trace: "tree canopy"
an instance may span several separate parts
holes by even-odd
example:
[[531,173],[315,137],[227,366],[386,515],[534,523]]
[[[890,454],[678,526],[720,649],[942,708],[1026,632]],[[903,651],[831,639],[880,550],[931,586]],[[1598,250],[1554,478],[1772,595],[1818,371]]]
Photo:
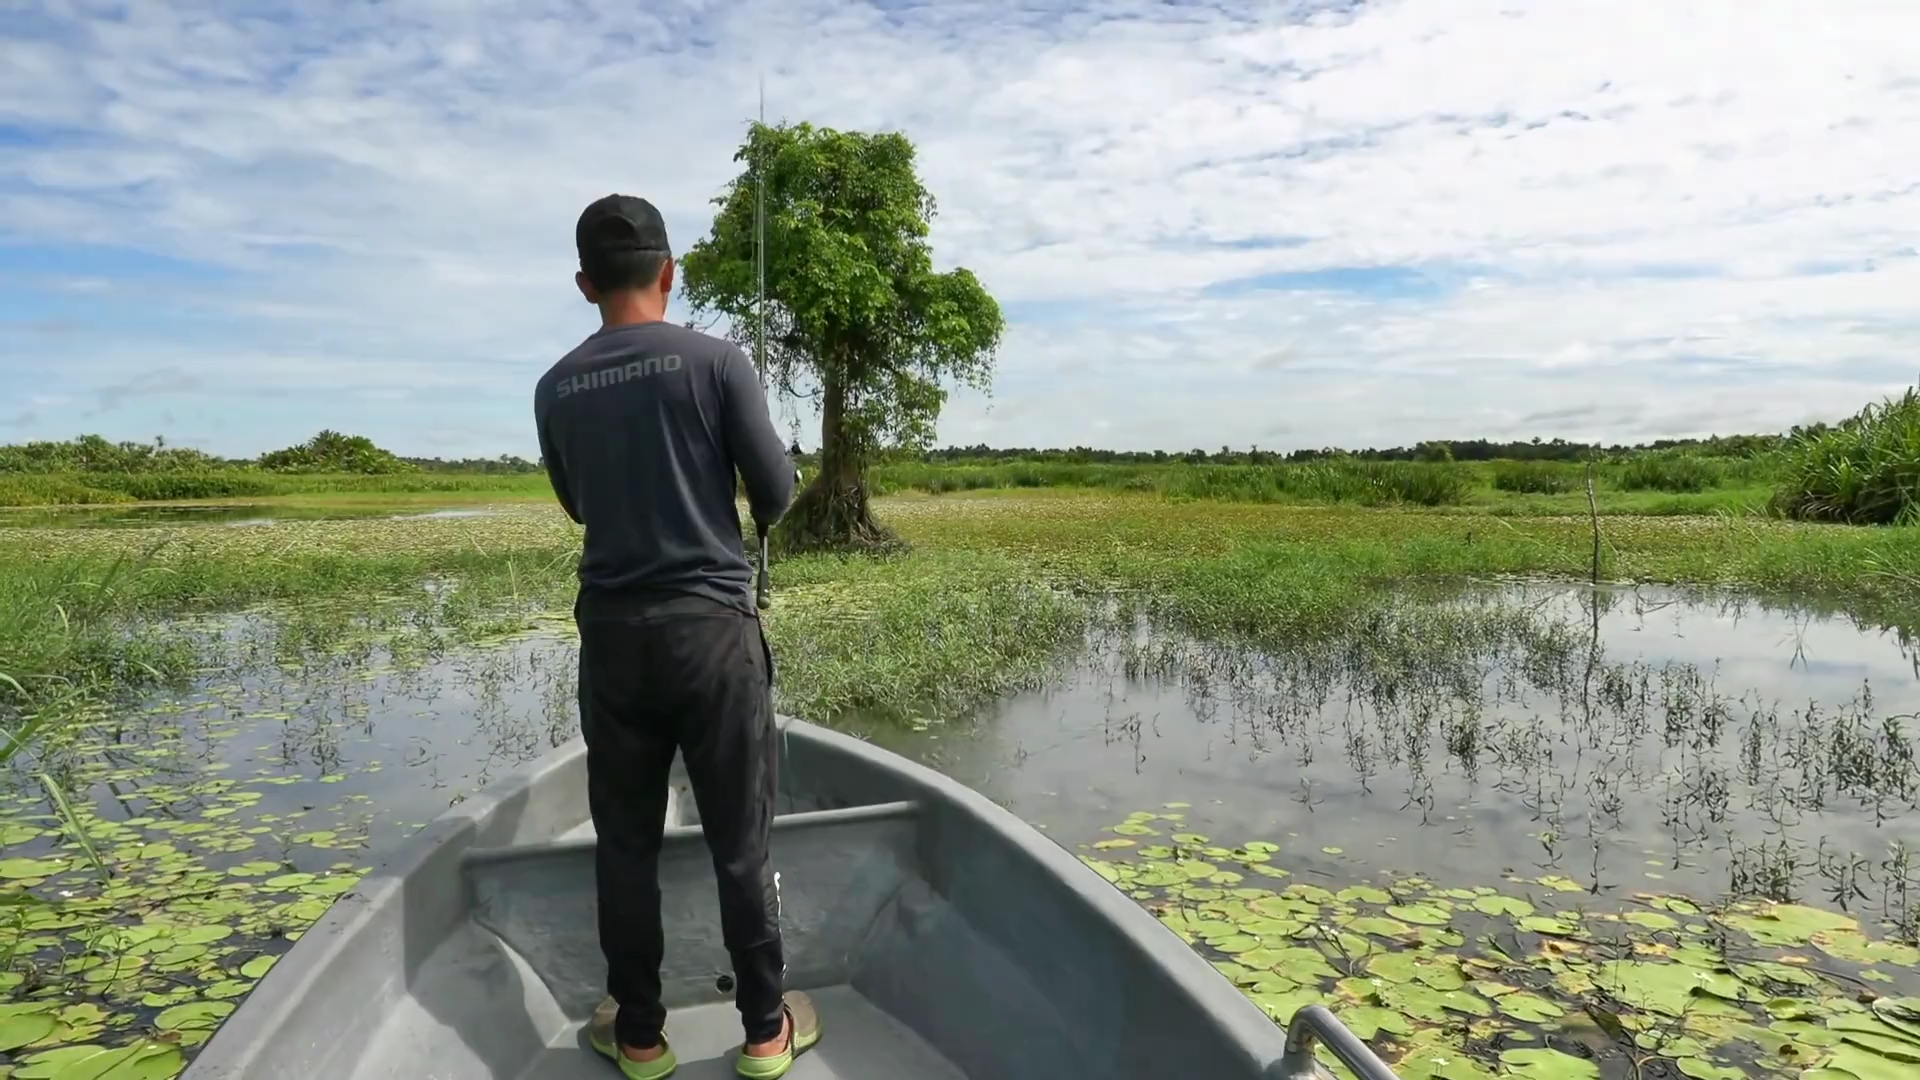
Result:
[[[734,157],[745,168],[718,198],[714,229],[682,258],[683,292],[696,312],[725,314],[732,338],[750,353],[764,347],[764,377],[776,391],[818,402],[822,419],[820,469],[788,515],[788,547],[890,544],[892,536],[870,517],[864,473],[877,448],[929,446],[951,382],[987,389],[1005,322],[998,304],[970,270],[935,271],[928,237],[936,203],[915,172],[915,148],[905,134],[845,132],[806,124],[755,125]],[[765,338],[757,341],[756,197],[764,186]]]
[[369,474],[387,474],[413,471],[415,467],[376,445],[366,436],[349,435],[324,429],[303,444],[265,453],[258,460],[259,468],[281,472],[327,472]]

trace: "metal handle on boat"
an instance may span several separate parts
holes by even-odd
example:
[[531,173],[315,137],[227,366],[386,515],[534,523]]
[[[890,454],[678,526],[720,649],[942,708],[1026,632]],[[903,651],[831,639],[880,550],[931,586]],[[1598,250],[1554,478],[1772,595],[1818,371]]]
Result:
[[768,550],[769,552],[769,540],[767,527],[761,526],[758,531],[759,560],[756,585],[756,606],[763,611],[771,607]]
[[1316,1042],[1326,1047],[1361,1080],[1398,1080],[1396,1074],[1324,1006],[1311,1005],[1299,1009],[1294,1013],[1288,1026],[1285,1048],[1276,1080],[1324,1080],[1329,1074],[1316,1063],[1313,1050]]

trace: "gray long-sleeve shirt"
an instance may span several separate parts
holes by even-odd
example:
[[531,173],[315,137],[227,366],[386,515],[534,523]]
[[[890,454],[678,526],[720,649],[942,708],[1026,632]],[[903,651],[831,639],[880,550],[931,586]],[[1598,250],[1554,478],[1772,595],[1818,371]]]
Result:
[[542,454],[556,495],[569,516],[586,527],[578,574],[583,590],[643,597],[703,596],[752,613],[753,576],[735,500],[737,468],[755,524],[769,528],[786,511],[797,483],[752,363],[733,343],[665,322],[604,328],[582,342],[541,377],[535,393],[535,414]]

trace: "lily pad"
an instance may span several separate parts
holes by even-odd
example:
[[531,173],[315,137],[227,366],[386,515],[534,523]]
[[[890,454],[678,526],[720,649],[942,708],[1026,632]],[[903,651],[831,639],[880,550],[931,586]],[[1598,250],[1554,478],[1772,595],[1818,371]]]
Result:
[[1905,1033],[1912,1038],[1920,1041],[1920,997],[1880,998],[1871,1003],[1871,1011],[1883,1023]]
[[71,867],[71,860],[64,858],[11,858],[0,860],[0,879],[10,879],[17,880],[43,878],[64,872]]
[[1317,989],[1309,987],[1273,992],[1255,992],[1250,994],[1250,999],[1278,1024],[1287,1024],[1295,1012],[1308,1005],[1321,1003],[1322,998]]
[[1727,915],[1724,922],[1764,944],[1782,946],[1804,945],[1810,943],[1816,934],[1837,931],[1858,931],[1858,920],[1846,915],[1797,904],[1769,904],[1755,911]]
[[1393,1063],[1393,1067],[1401,1080],[1495,1080],[1495,1074],[1461,1050],[1451,1046],[1435,1045],[1415,1046]]
[[1564,1016],[1566,1010],[1545,998],[1527,992],[1516,992],[1495,997],[1495,1006],[1500,1013],[1519,1021],[1527,1023],[1542,1023]]
[[1748,1080],[1748,1075],[1745,1071],[1735,1067],[1720,1065],[1699,1056],[1687,1056],[1676,1059],[1679,1072],[1695,1080]]
[[156,1041],[144,1041],[130,1046],[114,1048],[90,1045],[61,1048],[30,1060],[13,1074],[15,1080],[167,1080],[180,1072],[185,1062],[185,1055],[178,1046]]
[[1431,904],[1393,905],[1386,909],[1389,915],[1404,922],[1418,925],[1439,926],[1448,924],[1451,920],[1451,915],[1447,910]]
[[0,1007],[20,1011],[0,1012],[0,1052],[11,1051],[38,1041],[52,1033],[59,1024],[51,1011],[52,1003],[47,1003],[42,1012],[33,1002],[25,1006],[10,1006]]
[[163,1030],[178,1031],[211,1031],[223,1019],[235,1010],[234,1004],[222,1001],[201,1001],[177,1005],[162,1011],[154,1020],[155,1026]]
[[1520,899],[1496,894],[1477,896],[1472,902],[1474,908],[1484,914],[1491,916],[1511,915],[1517,917],[1525,917],[1533,914],[1534,908],[1529,902]]
[[1341,1011],[1337,1018],[1359,1038],[1370,1043],[1381,1032],[1403,1037],[1414,1035],[1415,1028],[1403,1015],[1390,1009],[1373,1006],[1362,1006]]
[[1825,1068],[1848,1074],[1856,1080],[1912,1080],[1915,1071],[1912,1065],[1894,1061],[1860,1047],[1844,1044],[1831,1049],[1826,1060],[1821,1063]]
[[1576,936],[1580,931],[1580,925],[1570,918],[1535,915],[1525,917],[1519,920],[1520,928],[1533,933],[1567,937]]
[[1596,980],[1598,985],[1633,1007],[1676,1017],[1683,1015],[1698,993],[1731,1000],[1741,1000],[1748,996],[1745,985],[1732,975],[1663,962],[1620,960],[1604,964]]
[[1344,922],[1345,928],[1356,933],[1372,935],[1385,938],[1401,938],[1412,934],[1412,927],[1405,923],[1383,916],[1359,916]]
[[1596,1063],[1549,1048],[1517,1048],[1503,1051],[1499,1057],[1509,1073],[1529,1080],[1598,1080],[1601,1074]]
[[1680,924],[1678,920],[1664,913],[1651,911],[1630,911],[1621,916],[1626,921],[1647,929],[1656,930],[1670,930],[1678,928]]

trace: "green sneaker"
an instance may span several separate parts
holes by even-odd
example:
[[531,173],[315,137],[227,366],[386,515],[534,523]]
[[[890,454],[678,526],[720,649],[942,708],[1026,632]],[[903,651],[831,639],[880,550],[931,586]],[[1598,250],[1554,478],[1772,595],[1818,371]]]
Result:
[[618,1046],[615,1034],[615,1018],[619,1006],[608,996],[596,1010],[589,1025],[589,1040],[594,1049],[614,1061],[627,1080],[665,1080],[676,1071],[677,1061],[671,1047],[663,1041],[664,1053],[659,1058],[645,1062],[634,1061],[623,1054]]
[[783,1011],[791,1026],[788,1045],[780,1054],[766,1057],[751,1057],[745,1054],[743,1048],[736,1061],[736,1073],[747,1080],[777,1080],[791,1069],[796,1058],[819,1042],[821,1035],[821,1026],[817,1012],[810,998],[802,992],[787,992],[783,998]]

